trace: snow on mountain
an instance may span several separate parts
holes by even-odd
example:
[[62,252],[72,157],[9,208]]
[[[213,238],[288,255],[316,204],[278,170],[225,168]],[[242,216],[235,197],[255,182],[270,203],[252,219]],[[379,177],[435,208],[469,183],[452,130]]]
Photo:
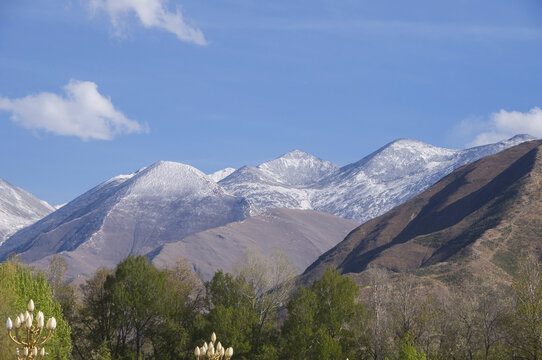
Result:
[[[493,144],[462,150],[456,150],[441,148],[413,140],[401,139],[392,142],[357,162],[338,168],[334,165],[299,151],[295,151],[277,159],[264,163],[257,167],[243,167],[219,183],[231,193],[243,197],[260,209],[267,210],[276,208],[312,209],[329,213],[362,223],[379,215],[406,201],[424,190],[460,166],[534,138],[528,135],[519,135],[507,140]],[[292,181],[297,171],[302,176],[300,181]],[[290,163],[304,165],[298,167]]]
[[0,178],[0,245],[11,235],[17,231],[31,224],[53,212],[54,208],[46,202],[38,199],[28,192]]
[[219,170],[213,173],[208,175],[210,177],[216,182],[218,182],[228,176],[236,170],[237,169],[231,168],[224,168],[226,169]]
[[237,170],[218,183],[232,194],[244,197],[253,205],[258,214],[274,208],[308,209],[312,209],[310,198],[311,191],[306,186],[316,182],[323,177],[337,171],[338,166],[328,161],[320,159],[300,150],[294,150],[276,159],[263,163],[256,167],[245,166]]
[[276,159],[262,163],[257,168],[266,174],[284,184],[301,186],[311,184],[328,175],[338,169],[339,167],[331,162],[320,159],[300,150],[294,150]]
[[0,259],[4,259],[12,252],[20,253],[23,260],[33,262],[46,256],[58,253],[66,259],[70,268],[76,268],[84,274],[90,275],[99,265],[114,266],[123,258],[131,254],[144,254],[165,243],[176,241],[187,235],[243,219],[249,214],[249,206],[245,200],[229,194],[206,175],[191,166],[172,162],[158,162],[133,174],[117,176],[99,185],[35,224],[20,231],[7,240],[0,249]]

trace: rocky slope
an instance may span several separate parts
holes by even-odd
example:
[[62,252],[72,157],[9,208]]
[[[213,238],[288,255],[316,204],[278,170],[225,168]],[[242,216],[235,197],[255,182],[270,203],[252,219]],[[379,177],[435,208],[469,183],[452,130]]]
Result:
[[339,244],[324,254],[304,272],[302,278],[305,283],[320,277],[327,267],[334,267],[344,274],[350,274],[355,278],[374,266],[397,272],[406,271],[447,283],[459,282],[467,276],[479,274],[492,274],[498,278],[505,279],[515,271],[515,267],[520,257],[530,252],[542,255],[542,141],[538,140],[525,143],[459,168],[419,195],[379,217],[369,221],[354,230]]

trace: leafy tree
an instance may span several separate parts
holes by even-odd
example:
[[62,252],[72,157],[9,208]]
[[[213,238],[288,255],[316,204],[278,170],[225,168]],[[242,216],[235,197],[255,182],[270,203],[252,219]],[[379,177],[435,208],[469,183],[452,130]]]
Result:
[[294,295],[288,304],[288,316],[282,328],[284,342],[281,359],[343,359],[347,357],[362,356],[355,353],[355,343],[356,337],[352,327],[353,320],[367,317],[362,305],[356,304],[355,299],[359,291],[357,285],[349,278],[341,275],[335,270],[327,269],[322,279],[316,282],[309,288],[301,287]]
[[112,352],[113,357],[134,357],[141,358],[143,354],[143,346],[146,340],[150,339],[152,330],[161,318],[159,297],[164,293],[165,283],[164,273],[159,272],[147,259],[141,256],[130,256],[119,263],[116,268],[114,274],[107,276],[104,286],[107,304],[111,311],[111,318],[113,327]]
[[83,304],[81,309],[78,330],[83,344],[79,348],[78,356],[87,359],[93,350],[106,343],[113,359],[127,358],[132,359],[141,358],[148,354],[152,353],[151,339],[158,323],[163,323],[162,306],[161,300],[165,294],[166,278],[165,273],[159,271],[145,258],[141,256],[130,256],[119,263],[113,272],[103,268],[97,271],[93,278],[89,280],[81,287],[83,296]]
[[[51,287],[49,285],[43,272],[32,269],[15,260],[8,260],[7,262],[0,264],[0,294],[3,296],[0,308],[5,316],[14,319],[15,316],[26,309],[29,298],[34,301],[36,309],[43,312],[46,318],[55,317],[57,321],[57,327],[53,336],[49,342],[45,345],[52,358],[65,359],[69,359],[71,354],[72,346],[70,335],[70,327],[64,318],[60,304],[53,299]],[[0,351],[0,359],[9,359],[13,358],[14,350],[15,346],[6,339],[4,334],[1,334],[0,343],[3,345]]]
[[208,332],[214,331],[217,335],[222,343],[234,347],[236,353],[236,357],[242,359],[249,355],[252,351],[252,331],[256,326],[258,319],[256,314],[251,307],[247,298],[243,297],[241,288],[245,286],[244,279],[239,278],[235,278],[230,274],[225,274],[219,270],[215,274],[212,280],[206,284],[210,309],[207,318],[209,325]]
[[105,283],[108,277],[112,274],[112,270],[102,267],[97,270],[91,279],[87,280],[81,287],[82,300],[78,307],[72,325],[74,341],[74,357],[81,359],[85,359],[92,358],[94,350],[106,346],[110,346],[110,341],[112,341],[114,332],[111,315],[112,315],[110,299],[104,288]]
[[93,353],[92,359],[97,360],[112,360],[111,353],[108,346],[107,347],[107,342],[103,342],[98,349],[94,352]]
[[277,347],[279,334],[275,326],[277,311],[283,306],[292,290],[294,271],[287,257],[280,253],[276,253],[266,259],[255,251],[248,251],[243,260],[234,267],[235,276],[218,271],[210,282],[206,286],[209,302],[209,313],[207,317],[209,321],[209,331],[215,331],[221,340],[226,344],[233,346],[236,350],[236,358],[267,359],[275,359],[278,353]]
[[418,351],[412,344],[406,343],[401,347],[401,348],[399,356],[399,360],[425,360],[427,359],[426,354],[422,351]]
[[163,320],[155,323],[155,327],[150,332],[154,359],[168,359],[179,358],[192,359],[196,340],[203,330],[205,322],[201,314],[205,307],[204,296],[204,289],[200,279],[185,260],[179,260],[174,268],[164,270],[165,276],[165,284],[164,291],[156,300],[161,303],[160,311]]
[[[9,261],[0,265],[0,318],[3,322],[9,317],[13,318],[15,316],[22,310],[17,309],[15,305],[17,298],[16,288],[14,280],[16,276],[17,267],[14,262]],[[15,348],[12,341],[8,337],[6,331],[0,331],[0,360],[13,359]]]

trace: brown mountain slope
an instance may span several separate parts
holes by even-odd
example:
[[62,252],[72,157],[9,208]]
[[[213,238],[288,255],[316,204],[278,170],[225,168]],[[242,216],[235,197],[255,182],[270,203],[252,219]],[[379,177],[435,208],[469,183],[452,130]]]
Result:
[[327,267],[334,267],[344,274],[351,274],[354,278],[370,267],[379,267],[398,272],[407,271],[439,280],[452,281],[462,278],[466,274],[493,274],[505,280],[514,272],[517,260],[528,251],[535,251],[542,255],[542,140],[525,143],[459,168],[426,191],[385,214],[366,223],[355,229],[339,244],[324,254],[303,273],[302,282],[309,282],[320,277]]
[[308,210],[282,209],[274,209],[259,216],[251,217],[239,222],[234,222],[226,225],[187,236],[180,241],[163,245],[148,255],[152,262],[159,267],[172,266],[180,258],[185,258],[192,262],[195,270],[201,275],[204,280],[210,280],[218,268],[230,272],[235,263],[241,260],[247,249],[257,250],[266,256],[270,255],[275,251],[280,251],[287,255],[299,274],[320,255],[342,240],[347,234],[359,224],[330,214]]

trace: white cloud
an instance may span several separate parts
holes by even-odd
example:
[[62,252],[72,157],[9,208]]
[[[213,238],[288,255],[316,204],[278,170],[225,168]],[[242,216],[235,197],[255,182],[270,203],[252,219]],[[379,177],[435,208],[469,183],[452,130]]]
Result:
[[123,21],[125,17],[131,14],[135,14],[145,28],[150,28],[155,27],[173,33],[182,41],[193,43],[200,45],[205,45],[206,41],[204,35],[200,29],[191,26],[186,23],[179,8],[174,13],[167,10],[167,0],[89,0],[90,8],[93,12],[100,10],[105,11],[109,16],[117,31],[121,31]]
[[527,112],[511,111],[501,110],[490,115],[489,120],[485,121],[478,118],[474,118],[465,120],[459,125],[459,132],[465,135],[469,134],[475,136],[473,141],[469,145],[474,146],[483,145],[500,141],[511,137],[518,134],[528,134],[542,139],[542,109],[535,107]]
[[118,134],[137,133],[146,132],[146,128],[137,122],[127,118],[119,111],[115,109],[110,99],[105,97],[98,92],[95,82],[72,80],[64,87],[65,96],[45,92],[16,99],[0,98],[0,109],[11,112],[11,120],[30,130],[43,130],[58,135],[75,136],[85,140],[95,139],[106,140],[111,140]]

